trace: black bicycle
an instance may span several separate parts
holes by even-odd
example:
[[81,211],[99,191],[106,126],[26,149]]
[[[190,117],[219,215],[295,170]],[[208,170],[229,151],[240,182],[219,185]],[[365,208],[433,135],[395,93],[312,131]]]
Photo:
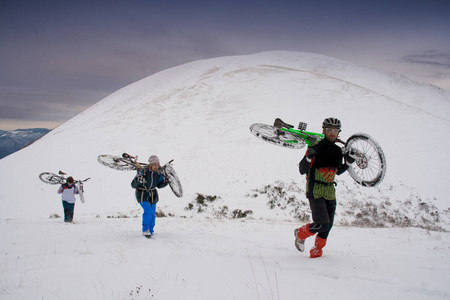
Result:
[[[104,155],[99,155],[97,159],[100,164],[104,165],[113,169],[125,171],[134,170],[143,170],[147,168],[149,164],[138,162],[138,158],[130,155],[126,153],[123,153],[122,156]],[[164,177],[169,183],[169,185],[173,193],[178,197],[183,197],[183,191],[181,183],[172,165],[173,159],[159,168],[159,169]]]
[[[66,177],[65,177],[67,174],[61,171],[59,171],[59,175],[49,172],[44,172],[39,175],[40,180],[45,183],[55,185],[62,184],[66,183]],[[84,203],[85,199],[84,198],[84,188],[83,183],[91,179],[90,177],[83,180],[75,180],[74,178],[74,183],[77,187],[79,191],[79,196],[82,203]]]

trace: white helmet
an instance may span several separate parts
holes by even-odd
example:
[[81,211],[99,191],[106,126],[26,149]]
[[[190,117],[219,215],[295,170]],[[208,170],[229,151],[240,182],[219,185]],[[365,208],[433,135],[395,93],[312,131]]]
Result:
[[341,129],[341,123],[339,119],[332,117],[328,118],[326,118],[323,122],[322,128],[334,127],[340,129]]

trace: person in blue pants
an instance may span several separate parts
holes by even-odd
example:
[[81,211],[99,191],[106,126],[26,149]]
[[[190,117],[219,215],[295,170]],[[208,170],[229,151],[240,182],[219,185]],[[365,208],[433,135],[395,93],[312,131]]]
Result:
[[151,155],[148,161],[149,163],[147,168],[143,170],[139,170],[131,183],[131,185],[135,190],[136,199],[143,209],[144,211],[142,218],[142,229],[143,235],[147,238],[151,238],[154,233],[156,214],[156,205],[159,200],[157,189],[166,187],[168,183],[159,170],[160,166],[159,158],[155,155]]
[[57,192],[59,194],[61,194],[61,198],[63,206],[64,214],[64,222],[72,222],[73,220],[75,202],[76,200],[75,195],[80,193],[77,187],[74,183],[74,181],[72,177],[68,177],[65,184],[62,184],[59,188]]

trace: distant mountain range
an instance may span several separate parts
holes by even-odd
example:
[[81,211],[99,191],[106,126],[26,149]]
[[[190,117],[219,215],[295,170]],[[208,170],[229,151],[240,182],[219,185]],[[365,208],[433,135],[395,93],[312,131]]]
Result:
[[0,159],[1,159],[19,150],[33,142],[49,132],[49,129],[41,128],[34,128],[32,129],[19,129],[8,131],[0,130]]

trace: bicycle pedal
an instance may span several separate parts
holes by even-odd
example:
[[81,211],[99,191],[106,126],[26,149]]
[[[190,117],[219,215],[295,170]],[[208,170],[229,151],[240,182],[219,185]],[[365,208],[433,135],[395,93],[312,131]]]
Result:
[[307,123],[303,122],[299,122],[298,129],[301,131],[305,131],[307,127]]

